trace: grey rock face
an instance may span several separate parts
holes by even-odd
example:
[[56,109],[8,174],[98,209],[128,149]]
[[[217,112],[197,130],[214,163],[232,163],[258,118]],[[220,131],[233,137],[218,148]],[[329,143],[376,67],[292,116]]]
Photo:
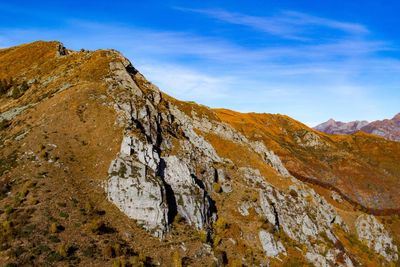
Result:
[[362,214],[357,219],[355,223],[356,228],[358,236],[360,240],[365,240],[369,247],[389,261],[396,261],[398,258],[398,249],[396,245],[394,245],[393,241],[389,234],[385,229],[383,225],[372,215]]
[[[124,132],[120,152],[110,166],[108,181],[105,188],[109,199],[122,211],[156,236],[162,238],[169,229],[169,225],[177,213],[198,229],[207,228],[216,216],[213,209],[213,203],[206,189],[211,187],[215,175],[213,169],[209,167],[215,162],[222,162],[213,147],[194,131],[187,116],[175,111],[176,107],[166,105],[161,108],[156,107],[163,104],[160,90],[146,81],[130,64],[126,59],[116,54],[116,61],[110,64],[109,93],[114,101],[114,107],[118,114],[116,123],[124,128]],[[160,157],[161,151],[170,149],[172,140],[177,132],[183,133],[179,147],[181,154],[179,159],[175,156],[168,156]],[[196,177],[196,167],[205,170],[200,178]]]
[[279,157],[275,155],[273,151],[267,149],[262,142],[253,142],[249,140],[243,135],[234,129],[230,126],[224,123],[213,121],[206,120],[205,118],[200,119],[197,117],[195,115],[192,121],[192,125],[196,128],[200,130],[208,133],[212,133],[217,135],[224,139],[250,146],[254,151],[260,155],[265,162],[273,168],[281,175],[285,177],[290,176],[289,172],[284,166],[281,161]]
[[223,170],[221,169],[217,169],[216,172],[216,179],[219,184],[221,184],[221,186],[222,192],[227,193],[233,192],[232,191],[232,185],[230,181],[226,176]]
[[212,215],[211,208],[211,200],[206,191],[201,187],[201,181],[196,181],[195,177],[191,175],[187,165],[174,156],[170,156],[162,159],[165,161],[164,179],[167,184],[170,185],[172,190],[173,190],[177,205],[177,211],[190,225],[194,224],[197,229],[201,229],[208,224]]
[[339,203],[342,203],[343,201],[343,197],[342,199],[341,195],[334,191],[331,193],[331,198]]
[[[292,177],[279,158],[261,142],[253,142],[227,124],[212,120],[205,117],[199,118],[192,111],[192,118],[171,103],[166,103],[158,89],[146,81],[126,60],[120,58],[110,66],[109,93],[113,100],[113,105],[117,113],[116,123],[124,128],[120,152],[110,164],[109,175],[105,188],[109,200],[128,216],[134,219],[148,231],[161,238],[167,233],[174,217],[178,214],[197,229],[211,229],[216,217],[215,207],[209,193],[213,191],[213,183],[218,182],[224,193],[236,192],[238,181],[234,183],[234,192],[226,166],[234,167],[232,162],[219,156],[211,144],[197,132],[216,134],[222,138],[248,147],[287,181],[293,184],[287,189],[279,189],[266,182],[259,170],[246,167],[235,169],[248,185],[258,191],[259,195],[258,201],[238,201],[238,212],[244,216],[249,216],[249,210],[253,208],[261,219],[268,221],[274,227],[270,232],[259,228],[248,240],[257,240],[257,231],[260,243],[267,257],[277,257],[281,254],[286,254],[286,250],[282,243],[274,233],[279,230],[301,247],[306,247],[307,252],[303,252],[306,259],[315,266],[330,266],[334,263],[340,266],[353,266],[353,261],[343,247],[335,246],[338,241],[332,227],[337,226],[348,232],[347,226],[329,203],[308,186]],[[368,241],[368,245],[391,262],[397,259],[397,248],[379,223],[368,217],[360,217],[357,222],[359,237]],[[316,148],[325,144],[312,133],[299,136],[300,145]]]
[[286,251],[283,245],[280,241],[276,241],[273,235],[263,230],[262,229],[259,233],[259,238],[263,249],[266,256],[269,257],[275,257],[282,253],[286,256]]
[[314,133],[309,131],[310,132],[307,132],[301,136],[296,136],[296,140],[297,144],[303,147],[314,148],[322,147],[328,145],[327,143],[323,142],[319,136]]
[[249,213],[249,209],[252,207],[252,203],[251,203],[247,201],[244,202],[243,202],[239,205],[238,209],[239,213],[243,216],[247,216],[251,213]]
[[11,109],[7,111],[0,114],[0,121],[5,120],[11,120],[17,116],[21,114],[28,109],[36,105],[37,104],[29,104],[27,105],[14,108]]
[[251,145],[252,148],[263,157],[264,161],[277,171],[282,176],[286,177],[290,176],[289,172],[288,171],[284,166],[281,161],[279,157],[275,155],[273,151],[268,150],[264,145],[263,143],[259,142],[252,142]]
[[340,251],[336,249],[327,249],[314,241],[319,239],[321,243],[331,242],[333,245],[337,240],[332,230],[333,225],[337,225],[347,231],[347,227],[331,205],[313,190],[304,185],[300,182],[293,180],[295,184],[289,187],[289,192],[284,192],[277,189],[265,181],[258,170],[247,168],[240,168],[243,174],[243,178],[252,186],[259,188],[260,200],[261,216],[274,226],[275,231],[281,229],[286,235],[300,244],[305,245],[308,251],[306,257],[310,262],[317,266],[330,266],[329,260],[325,255],[331,255],[332,259],[340,254],[349,262],[346,266],[350,266],[351,260],[345,251]]
[[122,140],[120,152],[117,157],[111,164],[109,170],[109,177],[106,189],[108,199],[112,202],[129,217],[134,219],[147,230],[151,231],[157,237],[162,238],[164,234],[168,229],[168,204],[166,198],[166,191],[162,180],[155,175],[157,166],[159,163],[159,158],[153,147],[149,144],[145,144],[138,139],[132,136],[125,135]]
[[133,161],[128,158],[125,159],[117,158],[112,164],[109,171],[110,175],[106,188],[108,199],[112,202],[123,212],[129,217],[134,219],[147,230],[151,231],[156,237],[162,238],[164,233],[168,230],[168,207],[166,201],[166,193],[162,181],[151,175],[146,175],[146,166],[141,163]]

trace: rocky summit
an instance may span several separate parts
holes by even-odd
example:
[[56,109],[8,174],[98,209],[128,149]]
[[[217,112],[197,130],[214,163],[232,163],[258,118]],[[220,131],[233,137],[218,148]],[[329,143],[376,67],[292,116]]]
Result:
[[370,123],[367,121],[354,121],[346,123],[338,121],[331,119],[321,124],[318,125],[313,129],[323,132],[331,134],[352,134],[360,131],[382,137],[389,140],[396,141],[400,141],[400,112],[391,119],[380,120],[374,121]]
[[[196,103],[179,101],[162,92],[145,78],[125,57],[115,50],[73,51],[65,48],[60,42],[37,42],[0,50],[0,266],[395,266],[399,265],[400,216],[400,144],[361,131],[351,135],[331,135],[314,130],[284,115],[240,113],[224,109],[212,109]],[[358,131],[365,122],[351,126]]]
[[361,130],[363,127],[369,124],[368,121],[355,121],[344,123],[345,122],[336,121],[332,119],[329,119],[328,121],[318,125],[313,128],[316,130],[331,134],[351,134]]

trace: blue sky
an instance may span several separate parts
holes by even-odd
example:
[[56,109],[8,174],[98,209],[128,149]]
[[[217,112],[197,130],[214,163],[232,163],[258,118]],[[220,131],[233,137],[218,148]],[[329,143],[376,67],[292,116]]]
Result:
[[122,51],[142,73],[164,91],[179,99],[195,101],[213,107],[222,107],[244,112],[261,112],[286,114],[311,126],[331,118],[346,121],[361,119],[371,120],[389,118],[400,111],[400,27],[399,4],[394,1],[317,1],[313,0],[285,1],[254,0],[250,1],[97,1],[18,1],[0,1],[0,47],[6,47],[36,40],[60,40],[70,49],[89,49],[112,48]]

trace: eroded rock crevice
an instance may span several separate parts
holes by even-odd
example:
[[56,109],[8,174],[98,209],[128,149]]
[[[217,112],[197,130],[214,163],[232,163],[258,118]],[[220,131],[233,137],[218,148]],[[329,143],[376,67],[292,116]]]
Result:
[[[209,229],[210,224],[216,219],[216,207],[207,190],[204,182],[209,178],[204,176],[199,178],[196,169],[205,169],[219,159],[211,145],[186,125],[187,122],[173,115],[170,111],[169,106],[163,99],[159,90],[150,84],[144,83],[141,74],[129,69],[130,63],[124,66],[124,61],[111,63],[111,73],[114,77],[109,80],[109,92],[115,102],[114,106],[118,115],[117,121],[124,129],[124,134],[120,152],[111,165],[106,189],[109,199],[126,214],[137,221],[156,236],[162,238],[169,229],[170,225],[178,214],[189,224],[199,229]],[[174,148],[183,152],[187,157],[177,157],[165,151],[170,151]],[[178,136],[181,141],[177,147],[173,148],[172,142],[176,142]],[[143,171],[131,172],[135,168]],[[128,174],[122,175],[125,170]]]
[[[110,65],[112,78],[108,80],[109,94],[114,100],[114,106],[118,115],[116,121],[124,130],[120,152],[110,166],[108,180],[105,187],[108,197],[118,208],[144,228],[159,238],[163,238],[178,215],[195,228],[206,230],[207,236],[212,232],[213,224],[217,218],[217,209],[214,201],[211,197],[214,183],[221,185],[220,192],[229,193],[233,190],[232,182],[225,172],[224,165],[226,161],[219,156],[212,145],[198,132],[211,133],[227,140],[247,146],[251,149],[284,180],[291,184],[286,191],[269,184],[257,168],[243,167],[237,169],[240,178],[251,188],[255,188],[258,195],[258,202],[243,202],[237,206],[241,215],[249,217],[249,209],[254,208],[258,217],[273,226],[273,230],[257,229],[258,239],[266,257],[277,257],[287,255],[288,251],[281,237],[286,236],[300,250],[306,260],[316,266],[352,266],[358,264],[342,244],[334,230],[335,226],[346,233],[350,230],[332,205],[308,186],[290,175],[278,156],[261,142],[253,142],[225,123],[187,115],[165,99],[157,88],[146,81],[141,74],[130,69],[130,63],[119,59]],[[383,231],[371,218],[358,225],[360,239],[368,240],[369,247],[389,261],[397,260],[397,248],[390,239],[367,236],[365,229]],[[309,145],[314,145],[314,139]]]

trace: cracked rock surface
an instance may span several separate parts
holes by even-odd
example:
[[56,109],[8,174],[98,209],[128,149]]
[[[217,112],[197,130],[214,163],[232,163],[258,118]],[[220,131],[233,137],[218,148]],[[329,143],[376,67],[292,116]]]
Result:
[[[258,169],[249,167],[239,167],[236,171],[247,184],[258,190],[258,202],[251,201],[238,201],[236,209],[244,218],[249,216],[249,209],[254,208],[258,217],[273,226],[270,230],[259,229],[258,239],[266,257],[278,257],[287,255],[287,250],[277,234],[282,233],[288,237],[303,254],[306,260],[316,266],[352,266],[358,264],[341,243],[333,228],[338,227],[346,233],[349,229],[333,206],[308,186],[292,177],[278,156],[260,141],[251,141],[226,123],[193,114],[189,116],[173,104],[167,101],[156,87],[148,82],[124,59],[117,55],[118,61],[111,63],[110,67],[112,76],[109,80],[109,93],[114,101],[114,107],[118,114],[116,122],[125,130],[120,152],[110,166],[106,190],[108,197],[121,211],[158,237],[163,239],[175,217],[179,215],[190,225],[198,229],[205,229],[209,236],[219,215],[212,198],[213,184],[220,183],[222,193],[230,194],[235,192],[234,183],[226,173],[226,167],[220,167],[233,162],[219,156],[213,146],[199,132],[216,135],[220,138],[248,147],[280,176],[293,183],[286,191],[279,189],[268,182]],[[373,216],[361,217],[357,220],[357,231],[361,240],[367,240],[369,246],[389,261],[397,260],[397,249]],[[322,145],[317,136],[305,135],[298,139],[301,146],[315,147]],[[250,241],[256,238],[249,234]],[[336,201],[343,200],[334,195]]]
[[[183,217],[187,222],[199,229],[207,228],[215,217],[213,202],[207,191],[214,179],[214,170],[208,172],[203,172],[203,177],[197,178],[195,168],[211,169],[208,166],[221,160],[211,146],[189,126],[189,120],[184,114],[171,107],[164,101],[158,88],[145,81],[143,77],[132,68],[128,60],[123,60],[111,63],[110,67],[112,76],[109,80],[109,92],[115,102],[114,107],[119,115],[117,121],[124,129],[124,134],[120,152],[111,164],[106,189],[108,198],[122,211],[156,236],[161,238],[169,230],[169,225],[177,214]],[[186,155],[180,159],[175,156],[162,157],[161,150],[171,148],[171,143],[179,133],[182,137],[178,148]],[[147,89],[146,94],[141,90]],[[195,165],[194,158],[198,159]]]
[[394,261],[398,260],[398,249],[396,245],[394,245],[393,240],[382,224],[373,216],[364,214],[358,217],[355,223],[356,228],[357,232],[359,238],[367,243],[369,247],[389,261]]

